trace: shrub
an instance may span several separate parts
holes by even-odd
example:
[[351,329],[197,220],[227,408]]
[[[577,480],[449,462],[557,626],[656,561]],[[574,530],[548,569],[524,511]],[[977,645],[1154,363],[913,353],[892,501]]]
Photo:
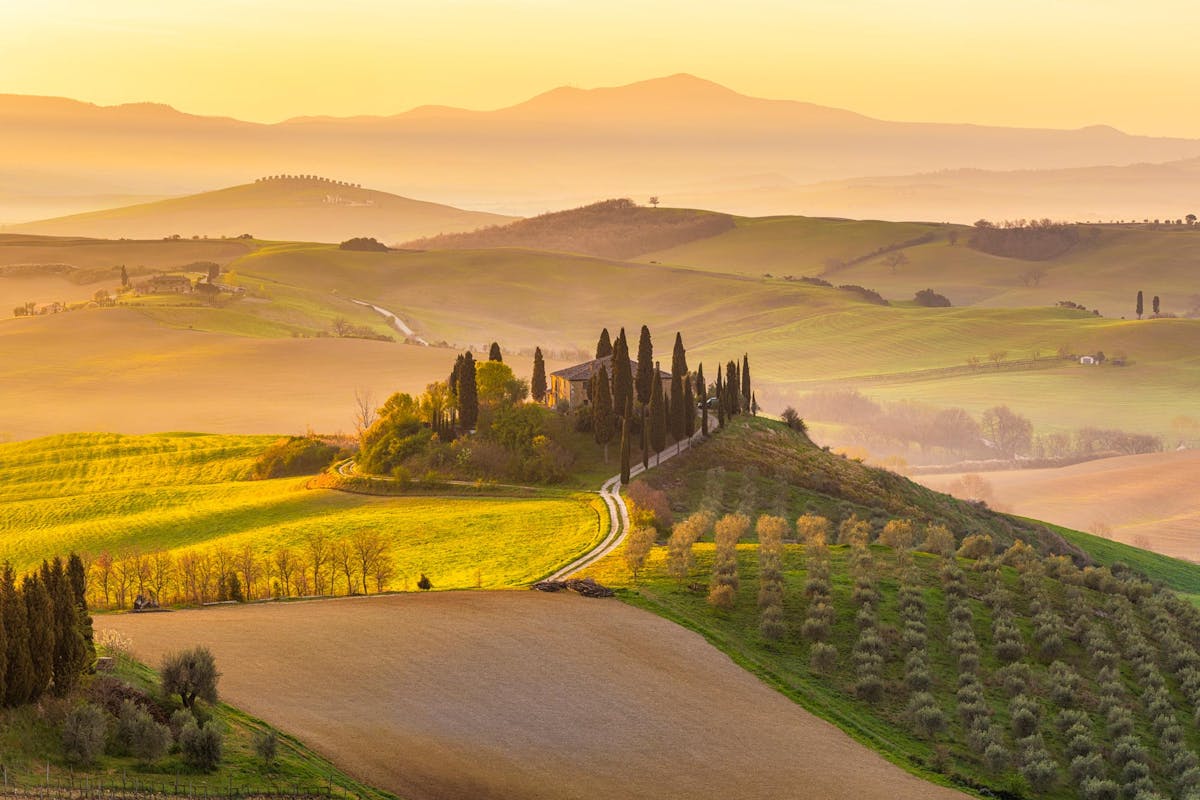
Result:
[[1098,778],[1091,778],[1081,782],[1080,789],[1081,797],[1085,800],[1117,800],[1119,796],[1119,788],[1117,784],[1110,780]]
[[996,742],[990,742],[986,747],[983,754],[984,760],[988,770],[994,774],[1001,772],[1008,767],[1009,761],[1009,752],[1000,744]]
[[810,668],[815,672],[823,674],[831,674],[837,666],[837,652],[833,645],[822,642],[815,642],[810,651]]
[[879,538],[880,543],[893,548],[905,550],[910,549],[915,545],[916,537],[915,528],[910,520],[890,520],[884,527]]
[[1014,738],[1025,738],[1033,735],[1038,729],[1038,717],[1037,708],[1034,702],[1024,695],[1019,695],[1012,701],[1011,722]]
[[194,768],[210,772],[219,765],[223,754],[223,737],[211,722],[203,727],[192,724],[185,727],[181,734],[179,743],[184,762]]
[[1020,768],[1020,772],[1035,792],[1044,793],[1055,785],[1058,775],[1058,768],[1054,761],[1047,755],[1042,755],[1024,763]]
[[1088,779],[1095,779],[1102,778],[1106,772],[1105,763],[1100,753],[1094,751],[1087,754],[1075,756],[1069,766],[1069,771],[1073,780],[1078,784]]
[[948,528],[940,524],[927,526],[925,537],[919,549],[936,555],[949,556],[954,554],[956,546],[955,538]]
[[632,521],[637,525],[653,525],[660,530],[664,531],[669,530],[673,522],[673,516],[666,493],[650,486],[644,481],[638,481],[629,485],[626,491],[628,498],[633,506],[631,513]]
[[796,526],[796,532],[798,540],[810,546],[820,546],[826,544],[830,534],[831,525],[828,519],[824,517],[810,514],[805,514],[797,519]]
[[959,557],[977,560],[991,556],[994,552],[994,548],[991,537],[986,534],[976,534],[965,537],[962,544],[957,553]]
[[274,730],[258,731],[254,737],[254,750],[267,766],[271,766],[275,762],[278,751],[278,735]]
[[928,307],[950,307],[951,303],[949,299],[943,295],[928,288],[916,292],[914,296],[914,300],[918,305]]
[[868,674],[861,677],[854,687],[855,692],[858,697],[869,702],[876,702],[882,697],[883,691],[883,684],[881,678],[876,674]]
[[860,519],[857,515],[853,514],[839,525],[838,532],[838,544],[846,544],[864,546],[870,541],[870,523]]
[[707,597],[707,602],[715,608],[728,609],[733,607],[736,597],[734,589],[730,584],[721,583],[713,586],[710,591]]
[[196,720],[195,716],[186,709],[179,709],[172,713],[169,722],[169,728],[174,740],[178,741],[184,728],[191,724],[195,724]]
[[782,608],[777,605],[769,605],[763,610],[760,622],[760,632],[764,638],[771,640],[779,640],[786,634],[786,627],[783,618]]
[[90,703],[86,703],[75,708],[68,713],[63,725],[62,734],[63,752],[69,763],[82,765],[91,764],[103,752],[107,737],[109,716],[100,708]]
[[169,728],[156,722],[145,710],[132,701],[127,700],[123,705],[118,720],[116,741],[120,749],[146,763],[156,761],[164,755],[171,742],[171,736]]
[[256,460],[251,470],[252,478],[259,480],[292,476],[317,474],[330,465],[339,452],[336,448],[314,437],[300,437],[294,436],[276,441]]

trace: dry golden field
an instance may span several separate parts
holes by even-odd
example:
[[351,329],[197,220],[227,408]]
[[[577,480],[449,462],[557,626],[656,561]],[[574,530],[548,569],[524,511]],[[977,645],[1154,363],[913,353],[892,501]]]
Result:
[[757,680],[695,634],[651,614],[614,601],[514,591],[441,593],[99,617],[96,628],[118,630],[131,637],[136,655],[153,664],[168,650],[196,643],[209,645],[218,659],[223,699],[292,733],[359,778],[413,800],[619,797],[655,799],[711,797],[869,799],[962,797],[913,777]]
[[[1097,460],[1063,468],[979,473],[992,491],[995,504],[1017,514],[1097,534],[1152,551],[1192,561],[1200,561],[1200,543],[1195,536],[1200,527],[1200,450],[1184,450]],[[918,477],[917,481],[937,490],[949,491],[962,476],[953,474]]]

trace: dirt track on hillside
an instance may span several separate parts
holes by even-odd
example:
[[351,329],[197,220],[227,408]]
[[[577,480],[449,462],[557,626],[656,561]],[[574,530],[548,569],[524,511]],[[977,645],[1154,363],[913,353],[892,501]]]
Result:
[[[996,502],[1010,512],[1089,532],[1099,532],[1105,525],[1113,539],[1162,554],[1200,562],[1200,542],[1196,535],[1200,528],[1200,449],[1102,459],[1062,468],[978,473],[993,489]],[[923,484],[943,492],[961,475],[936,475],[916,478]]]
[[412,800],[476,799],[626,798],[918,798],[963,797],[910,776],[760,682],[692,632],[619,602],[528,592],[457,592],[103,617],[95,624],[129,634],[140,657],[154,664],[166,650],[198,642],[212,647],[222,673],[222,698],[294,734],[360,778]]

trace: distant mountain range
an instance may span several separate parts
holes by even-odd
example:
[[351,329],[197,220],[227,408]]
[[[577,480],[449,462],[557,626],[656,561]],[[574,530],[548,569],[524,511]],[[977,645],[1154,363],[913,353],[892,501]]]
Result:
[[[1057,216],[1081,217],[1097,209],[1096,191],[1114,195],[1100,215],[1145,217],[1142,198],[1121,199],[1137,186],[1152,198],[1158,180],[1176,181],[1176,168],[1141,170],[1009,180],[962,171],[949,187],[927,195],[902,188],[929,184],[928,174],[946,170],[1033,171],[1158,164],[1200,158],[1200,140],[1135,136],[1102,125],[1075,130],[1003,128],[960,124],[889,122],[809,103],[752,98],[690,75],[677,75],[614,88],[590,89],[558,88],[511,107],[487,112],[428,106],[387,117],[301,117],[270,125],[186,114],[163,105],[139,104],[105,107],[57,98],[0,95],[0,212],[15,220],[21,197],[45,197],[44,176],[55,176],[58,201],[70,200],[61,178],[71,176],[88,189],[75,194],[165,195],[242,182],[255,175],[302,172],[338,176],[409,196],[525,216],[609,196],[660,197],[670,206],[687,204],[745,213],[842,213],[819,204],[854,204],[888,218],[932,217],[965,220],[982,215],[1027,216],[1042,214],[1037,193],[1057,183],[1052,206]],[[976,191],[993,205],[981,211],[968,207]],[[922,176],[866,183],[859,179],[872,176]]]
[[340,242],[353,237],[371,236],[387,244],[419,237],[470,231],[486,226],[512,222],[513,217],[459,209],[450,206],[416,200],[316,176],[266,177],[253,183],[188,196],[20,224],[9,229],[23,233],[140,239],[238,236],[247,232],[260,239],[327,242]]

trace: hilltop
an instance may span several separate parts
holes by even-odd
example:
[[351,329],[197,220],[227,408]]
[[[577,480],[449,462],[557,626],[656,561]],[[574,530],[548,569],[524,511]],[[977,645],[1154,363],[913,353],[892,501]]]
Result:
[[[1131,135],[1100,125],[1074,130],[1027,129],[878,120],[846,110],[797,101],[751,97],[691,75],[673,75],[615,87],[587,89],[561,87],[507,108],[485,111],[426,107],[387,117],[307,117],[269,125],[189,115],[161,105],[137,104],[107,108],[58,98],[0,97],[0,173],[11,170],[18,179],[9,191],[38,204],[39,185],[48,175],[73,176],[95,193],[170,195],[300,163],[321,175],[369,175],[381,189],[523,214],[582,203],[597,196],[663,196],[666,202],[758,214],[796,211],[795,187],[816,182],[961,169],[1034,170],[1168,162],[1200,156],[1199,141]],[[901,219],[912,215],[904,196],[885,195],[875,214]],[[1120,201],[1126,181],[1102,183],[1101,191]],[[1147,216],[1137,199],[1120,210],[1119,217]],[[1081,215],[1095,192],[1076,194]],[[1004,210],[1006,217],[1032,213],[1018,205]],[[952,217],[980,213],[956,205]]]
[[512,217],[466,210],[413,199],[321,177],[307,176],[275,176],[220,190],[125,207],[19,224],[9,229],[25,233],[140,239],[178,236],[219,238],[250,233],[261,239],[338,242],[357,236],[369,236],[391,243],[420,236],[469,230],[512,221]]
[[606,258],[623,259],[717,235],[734,227],[734,219],[727,214],[683,209],[665,209],[639,207],[627,198],[603,201],[567,211],[553,212],[499,226],[495,226],[468,233],[450,234],[414,240],[404,247],[423,249],[475,249],[512,247],[536,250],[569,252]]

